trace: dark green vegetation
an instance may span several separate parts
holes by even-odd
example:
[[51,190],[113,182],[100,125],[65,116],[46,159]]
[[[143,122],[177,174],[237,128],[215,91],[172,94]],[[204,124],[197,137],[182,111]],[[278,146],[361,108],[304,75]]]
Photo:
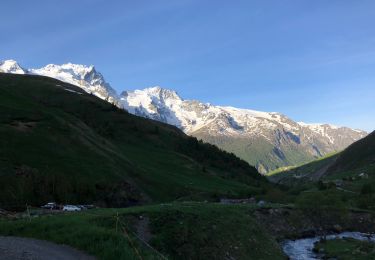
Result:
[[334,195],[329,192],[328,193],[318,192],[319,193],[308,192],[300,195],[296,202],[296,207],[300,209],[304,215],[311,219],[318,229],[323,231],[323,235],[326,235],[326,227],[333,226],[338,223],[345,223],[348,214],[347,210],[343,201],[339,195]]
[[258,194],[268,185],[255,169],[233,155],[222,151],[212,145],[205,144],[192,137],[188,137],[175,127],[132,115],[96,97],[83,92],[80,88],[46,77],[23,75],[0,74],[0,208],[22,207],[26,204],[39,205],[51,200],[64,203],[88,203],[95,202],[101,205],[124,206],[147,201],[169,201],[177,199],[208,199],[220,196],[237,196],[242,197]]
[[314,249],[317,251],[322,251],[324,255],[324,259],[329,259],[352,260],[362,260],[375,259],[375,244],[372,242],[364,241],[360,241],[349,238],[344,239],[338,239],[332,240],[322,241],[316,244]]
[[363,167],[367,167],[370,165],[375,165],[375,131],[364,138],[356,142],[351,145],[343,152],[340,155],[334,164],[330,167],[328,172],[331,173],[346,171],[350,171],[363,168]]
[[195,205],[184,204],[176,208],[170,206],[161,211],[151,214],[152,225],[151,230],[157,235],[153,240],[153,244],[163,252],[168,252],[167,255],[174,259],[282,259],[283,254],[275,240],[267,233],[265,229],[259,226],[252,215],[252,209],[247,206],[202,205],[198,207]]
[[[238,205],[225,205],[209,203],[172,203],[149,206],[135,207],[124,209],[105,209],[88,211],[79,213],[50,216],[44,216],[28,219],[12,221],[0,220],[0,234],[21,236],[38,238],[66,244],[85,251],[102,259],[140,259],[137,254],[137,250],[144,259],[163,259],[163,256],[171,259],[285,259],[277,243],[256,221],[252,215],[254,211],[254,206]],[[138,227],[140,223],[140,217],[149,220],[148,228],[152,235],[149,242],[155,250],[151,249],[136,237]],[[120,219],[117,223],[117,213]]]

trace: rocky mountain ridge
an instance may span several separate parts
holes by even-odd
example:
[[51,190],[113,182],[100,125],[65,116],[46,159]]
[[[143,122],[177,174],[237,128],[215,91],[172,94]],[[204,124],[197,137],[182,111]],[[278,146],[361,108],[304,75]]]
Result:
[[186,133],[218,146],[223,149],[233,153],[255,166],[262,174],[280,167],[304,163],[333,152],[342,150],[352,143],[366,136],[366,132],[345,127],[339,127],[328,124],[308,124],[301,122],[296,122],[281,113],[273,112],[265,112],[231,107],[217,106],[193,100],[184,100],[175,91],[158,87],[146,88],[142,90],[124,91],[119,95],[104,79],[102,75],[92,66],[79,65],[70,63],[61,65],[50,64],[42,68],[25,70],[13,60],[0,62],[0,72],[43,75],[76,85],[88,92],[108,101],[136,115],[149,118],[179,127]]

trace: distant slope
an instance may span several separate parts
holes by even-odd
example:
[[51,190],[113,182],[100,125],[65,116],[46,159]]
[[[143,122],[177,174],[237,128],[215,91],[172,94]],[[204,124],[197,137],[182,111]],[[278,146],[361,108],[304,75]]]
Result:
[[364,138],[354,143],[340,153],[331,155],[301,166],[272,173],[270,173],[269,178],[271,181],[285,184],[298,184],[313,181],[317,181],[320,179],[328,178],[333,175],[338,177],[343,174],[355,176],[362,172],[375,176],[375,172],[372,171],[375,169],[375,131]]
[[272,172],[267,175],[270,181],[281,184],[290,185],[294,185],[303,184],[307,182],[313,182],[318,181],[321,177],[325,175],[328,169],[335,161],[339,155],[339,153],[333,153],[335,154],[330,154],[321,158],[305,164],[301,165],[301,166],[281,168]]
[[175,127],[129,114],[113,105],[85,92],[78,87],[50,78],[37,76],[8,74],[0,73],[0,208],[31,204],[40,204],[52,200],[67,203],[83,203],[96,202],[102,205],[121,206],[148,201],[166,201],[186,197],[208,197],[216,195],[241,196],[257,193],[266,182],[255,169],[233,155],[219,150],[217,147],[199,142],[195,138],[189,137]]

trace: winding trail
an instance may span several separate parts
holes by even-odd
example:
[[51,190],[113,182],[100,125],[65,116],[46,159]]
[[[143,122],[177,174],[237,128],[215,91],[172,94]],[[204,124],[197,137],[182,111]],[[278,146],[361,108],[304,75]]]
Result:
[[95,260],[95,258],[73,248],[65,245],[59,245],[51,242],[29,238],[0,236],[0,260],[48,260],[52,259],[57,260]]

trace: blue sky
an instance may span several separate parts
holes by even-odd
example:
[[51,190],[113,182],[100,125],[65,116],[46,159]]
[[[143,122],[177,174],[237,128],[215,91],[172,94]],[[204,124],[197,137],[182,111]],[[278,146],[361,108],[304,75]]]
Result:
[[117,91],[147,87],[157,85],[175,90],[186,99],[196,99],[218,105],[228,105],[265,111],[275,111],[283,113],[295,120],[309,122],[327,122],[371,131],[375,129],[375,1],[369,0],[313,0],[254,1],[186,0],[120,1],[86,0],[75,1],[41,0],[30,1],[2,0],[0,8],[0,59],[15,59],[26,68],[43,66],[49,63],[59,64],[69,62],[95,65],[97,69]]

